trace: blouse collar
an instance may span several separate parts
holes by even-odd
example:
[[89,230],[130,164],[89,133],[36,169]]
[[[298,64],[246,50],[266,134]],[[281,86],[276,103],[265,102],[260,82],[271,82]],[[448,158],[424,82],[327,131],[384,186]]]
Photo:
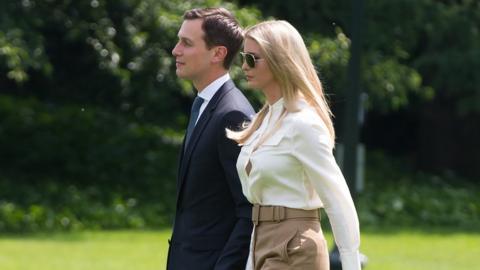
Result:
[[283,97],[281,98],[274,103],[270,105],[271,104],[268,104],[270,112],[271,110],[272,112],[273,113],[279,111],[281,111],[284,107],[284,99]]
[[[273,114],[277,114],[281,112],[282,112],[285,107],[285,101],[283,97],[282,97],[274,103],[270,105],[269,103],[268,105],[269,111]],[[294,102],[294,107],[295,105],[296,109],[301,110],[309,106],[309,105],[305,99],[303,98],[299,98]]]

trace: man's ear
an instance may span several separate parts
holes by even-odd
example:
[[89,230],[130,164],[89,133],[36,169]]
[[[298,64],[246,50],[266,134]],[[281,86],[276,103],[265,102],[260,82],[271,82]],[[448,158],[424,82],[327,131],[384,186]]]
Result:
[[222,62],[224,61],[226,56],[227,56],[227,51],[228,51],[226,47],[224,46],[216,46],[214,49],[214,54],[212,60],[213,63],[217,63]]

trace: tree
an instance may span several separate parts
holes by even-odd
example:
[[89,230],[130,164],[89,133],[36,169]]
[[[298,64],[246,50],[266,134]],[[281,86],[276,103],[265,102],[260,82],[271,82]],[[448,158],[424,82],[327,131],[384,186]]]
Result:
[[[115,112],[130,115],[141,121],[148,120],[164,125],[184,126],[183,108],[192,94],[191,85],[178,80],[173,72],[174,65],[171,51],[177,40],[176,34],[182,20],[183,12],[195,6],[220,5],[220,1],[201,1],[189,2],[160,0],[125,0],[59,1],[55,0],[43,1],[25,0],[27,1],[7,1],[2,9],[0,29],[0,70],[4,71],[0,77],[0,86],[11,94],[34,96],[46,101],[56,103],[73,103],[106,107]],[[224,4],[237,15],[242,23],[250,23],[255,20],[259,12],[246,9],[239,10],[234,4]]]
[[[480,65],[480,40],[479,36],[480,2],[472,0],[455,1],[451,0],[400,0],[396,1],[366,1],[362,55],[362,85],[368,95],[366,125],[363,138],[369,148],[381,148],[391,153],[408,156],[418,168],[432,170],[454,170],[467,176],[480,176],[480,169],[475,164],[480,163],[480,158],[474,151],[480,147],[477,138],[480,134],[478,123],[480,107],[480,77],[478,73]],[[330,47],[328,40],[340,34],[349,43],[350,31],[348,24],[351,15],[349,1],[314,1],[310,0],[288,1],[259,1],[241,0],[240,4],[257,6],[266,15],[288,20],[298,27],[305,36],[313,35],[327,37],[327,41],[315,38],[316,47]],[[328,54],[315,60],[329,92],[333,95],[333,108],[337,115],[337,122],[342,116],[345,84],[345,69],[342,64],[338,69],[321,69],[328,61]]]

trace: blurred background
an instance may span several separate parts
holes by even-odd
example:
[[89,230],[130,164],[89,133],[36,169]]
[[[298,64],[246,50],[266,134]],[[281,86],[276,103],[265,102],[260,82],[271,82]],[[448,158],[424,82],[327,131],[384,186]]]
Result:
[[[176,42],[184,11],[195,7],[222,6],[233,12],[243,27],[271,18],[288,20],[302,33],[326,90],[334,113],[339,146],[352,131],[345,122],[352,81],[347,71],[352,54],[352,35],[356,26],[359,30],[358,86],[360,98],[358,142],[362,145],[358,182],[351,185],[365,238],[362,243],[371,269],[473,269],[472,260],[480,251],[480,0],[422,0],[364,1],[359,26],[352,23],[355,12],[351,0],[323,1],[240,0],[236,1],[202,0],[194,1],[172,0],[0,0],[0,254],[0,269],[29,269],[11,247],[27,237],[52,239],[51,235],[114,230],[159,231],[168,238],[174,210],[177,157],[187,122],[188,113],[194,92],[192,85],[177,78],[171,52]],[[460,237],[458,247],[450,241],[443,252],[426,248],[428,255],[437,254],[426,265],[421,257],[410,263],[411,255],[401,255],[398,249],[415,249],[416,245],[431,245],[430,235]],[[263,101],[258,92],[247,89],[238,61],[231,71],[232,76],[258,110]],[[156,260],[143,268],[133,258],[130,262],[137,266],[111,266],[107,263],[97,269],[157,269],[163,267],[164,259]],[[165,246],[153,246],[148,252],[153,256],[165,258]],[[402,246],[401,239],[411,232],[421,237]],[[127,242],[143,237],[134,234],[128,237],[116,235]],[[83,265],[67,269],[96,269],[95,264]],[[154,233],[153,239],[145,237],[146,242],[167,240]],[[382,240],[396,234],[402,235],[383,245]],[[377,254],[374,251],[391,247],[391,253]],[[44,269],[57,269],[46,261]],[[111,258],[112,262],[123,256],[115,253]],[[450,265],[439,263],[439,257],[449,261]],[[93,257],[84,257],[91,263]]]

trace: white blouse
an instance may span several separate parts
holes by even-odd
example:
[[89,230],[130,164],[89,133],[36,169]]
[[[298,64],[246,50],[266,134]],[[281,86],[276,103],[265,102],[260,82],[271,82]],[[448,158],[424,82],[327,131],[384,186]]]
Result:
[[[360,242],[359,223],[354,204],[345,180],[333,156],[333,145],[327,128],[316,111],[303,100],[298,100],[297,105],[300,110],[286,115],[278,127],[276,124],[284,109],[284,101],[282,99],[269,106],[269,110],[262,124],[243,145],[237,161],[237,168],[241,182],[244,195],[253,204],[282,206],[306,210],[324,208],[329,218],[335,240],[341,255],[342,269],[347,270],[360,270],[359,248]],[[254,149],[263,134],[267,134],[273,128],[277,128],[255,151]]]

